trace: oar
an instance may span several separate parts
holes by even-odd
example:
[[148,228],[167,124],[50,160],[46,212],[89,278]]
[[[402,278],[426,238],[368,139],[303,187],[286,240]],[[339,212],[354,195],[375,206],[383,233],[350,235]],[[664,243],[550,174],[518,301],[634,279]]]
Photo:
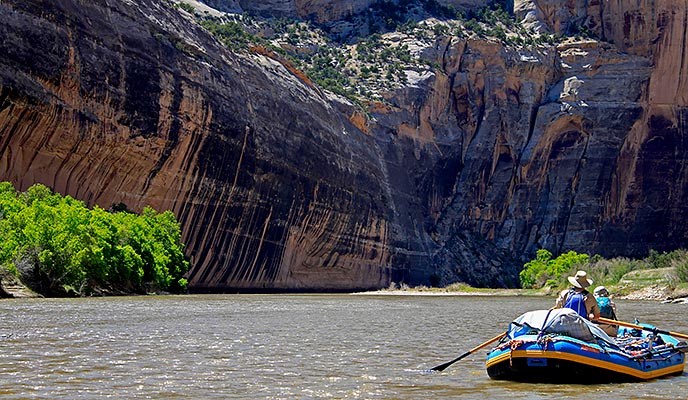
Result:
[[623,326],[638,329],[664,334],[679,338],[688,339],[688,335],[669,331],[666,331],[654,328],[647,327],[630,323],[599,317],[597,321],[606,323],[606,324]]
[[641,353],[633,355],[633,359],[643,358],[649,355],[678,351],[682,353],[688,353],[688,345],[685,344],[685,342],[679,342],[679,346],[666,346],[666,345],[654,347],[650,350],[646,350]]
[[454,363],[481,349],[494,342],[504,337],[507,333],[505,332],[479,345],[456,358],[450,361],[432,368],[431,370],[436,371],[442,371]]

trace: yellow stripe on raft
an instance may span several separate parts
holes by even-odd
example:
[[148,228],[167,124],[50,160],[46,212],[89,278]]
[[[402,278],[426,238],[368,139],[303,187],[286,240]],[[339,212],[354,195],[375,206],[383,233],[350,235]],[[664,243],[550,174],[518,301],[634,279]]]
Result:
[[530,357],[556,359],[566,360],[597,367],[633,376],[637,378],[646,379],[651,379],[675,373],[681,372],[684,368],[684,363],[674,365],[651,371],[642,371],[629,367],[605,361],[569,353],[549,350],[548,351],[538,350],[515,350],[510,353],[508,352],[487,361],[486,366],[488,368],[503,361],[507,361],[511,358],[526,358]]

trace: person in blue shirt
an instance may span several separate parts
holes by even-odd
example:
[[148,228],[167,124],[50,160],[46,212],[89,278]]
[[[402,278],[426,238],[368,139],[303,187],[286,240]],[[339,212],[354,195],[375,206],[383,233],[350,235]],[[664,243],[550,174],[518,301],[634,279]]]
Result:
[[583,317],[589,320],[597,320],[600,316],[599,306],[594,296],[585,289],[594,283],[587,275],[586,271],[577,271],[576,275],[572,277],[567,277],[572,286],[570,289],[566,289],[560,292],[554,308],[571,308]]

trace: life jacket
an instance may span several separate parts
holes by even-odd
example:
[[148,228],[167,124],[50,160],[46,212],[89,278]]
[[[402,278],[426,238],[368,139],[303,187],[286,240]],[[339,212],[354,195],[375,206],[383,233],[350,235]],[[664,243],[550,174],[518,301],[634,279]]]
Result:
[[572,309],[578,313],[578,314],[588,320],[588,313],[587,308],[585,304],[585,296],[589,292],[585,291],[579,293],[572,289],[571,289],[568,294],[566,302],[564,307]]
[[599,297],[595,300],[597,300],[598,306],[600,310],[600,316],[606,318],[616,319],[610,300],[608,297]]

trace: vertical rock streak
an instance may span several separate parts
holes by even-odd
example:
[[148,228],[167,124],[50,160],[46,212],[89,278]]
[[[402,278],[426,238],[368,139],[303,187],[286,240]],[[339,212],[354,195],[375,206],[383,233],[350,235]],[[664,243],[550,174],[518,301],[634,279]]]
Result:
[[[611,255],[640,255],[651,247],[660,250],[688,244],[687,231],[680,221],[686,219],[686,131],[688,90],[688,4],[669,0],[609,1],[604,2],[517,0],[513,8],[556,33],[582,23],[609,43],[594,41],[567,42],[554,48],[506,48],[497,42],[477,39],[442,38],[422,56],[442,67],[409,86],[387,93],[388,104],[373,104],[367,120],[350,105],[309,85],[283,63],[262,53],[235,54],[225,49],[192,21],[160,2],[6,0],[0,4],[0,170],[0,179],[13,181],[22,191],[37,181],[103,208],[122,201],[135,211],[147,204],[159,209],[172,209],[179,219],[194,267],[188,277],[196,290],[350,290],[385,287],[393,280],[419,283],[463,281],[487,285],[514,285],[523,259],[543,247],[556,251],[576,250]],[[304,1],[278,2],[224,2],[226,8],[267,12],[278,6],[280,15],[330,20],[365,9],[372,2]]]

